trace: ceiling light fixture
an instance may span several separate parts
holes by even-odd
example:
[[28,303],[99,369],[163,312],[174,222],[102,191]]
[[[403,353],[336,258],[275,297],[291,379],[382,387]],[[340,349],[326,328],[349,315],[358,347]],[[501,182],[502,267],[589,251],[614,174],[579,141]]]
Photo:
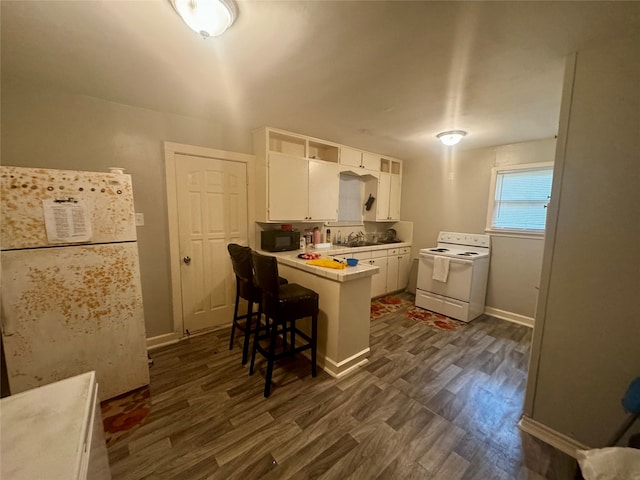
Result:
[[437,138],[446,146],[451,146],[455,145],[460,142],[460,140],[468,133],[461,130],[453,130],[451,131],[447,131],[437,134]]
[[237,14],[237,9],[234,0],[170,0],[174,8],[188,26],[204,38],[219,36],[227,30],[235,21]]

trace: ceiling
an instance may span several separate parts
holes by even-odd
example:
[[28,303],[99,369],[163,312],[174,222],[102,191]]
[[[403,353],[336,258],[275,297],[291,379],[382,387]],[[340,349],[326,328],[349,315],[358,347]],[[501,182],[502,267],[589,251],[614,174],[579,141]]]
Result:
[[442,151],[434,135],[446,129],[462,129],[470,132],[457,148],[478,148],[552,137],[557,131],[565,55],[640,30],[640,2],[515,2],[349,1],[239,1],[239,19],[224,36],[204,40],[186,27],[168,0],[108,1],[1,1],[2,81],[28,81],[148,109],[191,116],[248,129],[267,125],[405,159],[419,158]]

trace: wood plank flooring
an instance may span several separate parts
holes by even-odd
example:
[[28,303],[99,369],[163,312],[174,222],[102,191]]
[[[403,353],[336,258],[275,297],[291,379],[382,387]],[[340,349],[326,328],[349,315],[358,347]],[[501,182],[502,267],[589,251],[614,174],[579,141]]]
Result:
[[484,315],[457,331],[436,330],[402,315],[406,308],[372,320],[370,362],[339,381],[320,370],[316,378],[310,377],[310,364],[305,357],[277,364],[271,397],[263,398],[265,362],[260,359],[253,377],[241,363],[240,339],[232,351],[228,351],[229,328],[199,336],[152,352],[151,385],[152,411],[143,425],[108,448],[113,480],[156,479],[274,479],[483,479],[512,479],[541,478],[524,467],[520,434],[516,425],[521,416],[531,335],[531,329]]

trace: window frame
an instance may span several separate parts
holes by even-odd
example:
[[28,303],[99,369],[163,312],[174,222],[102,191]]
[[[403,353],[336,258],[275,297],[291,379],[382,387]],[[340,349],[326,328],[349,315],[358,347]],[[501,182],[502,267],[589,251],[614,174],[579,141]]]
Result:
[[541,230],[533,229],[503,228],[495,228],[492,224],[494,208],[495,208],[495,199],[497,179],[499,174],[505,172],[514,172],[526,170],[543,170],[550,169],[553,178],[554,162],[539,162],[535,163],[496,166],[492,168],[487,214],[486,219],[485,232],[492,235],[501,236],[532,238],[544,238],[546,228]]

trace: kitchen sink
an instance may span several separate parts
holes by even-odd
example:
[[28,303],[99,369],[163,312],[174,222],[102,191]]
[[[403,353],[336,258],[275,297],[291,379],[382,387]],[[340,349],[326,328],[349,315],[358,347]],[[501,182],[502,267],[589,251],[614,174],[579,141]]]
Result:
[[355,242],[350,242],[344,245],[347,247],[357,247],[370,246],[379,245],[379,244],[375,242],[363,241],[359,241]]

